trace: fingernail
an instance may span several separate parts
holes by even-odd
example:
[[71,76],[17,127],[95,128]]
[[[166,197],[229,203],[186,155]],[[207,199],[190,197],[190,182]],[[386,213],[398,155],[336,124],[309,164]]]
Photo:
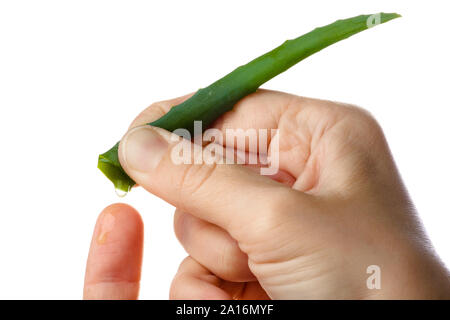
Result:
[[167,141],[155,128],[148,126],[142,126],[130,130],[122,140],[121,144],[122,158],[123,164],[129,169],[139,172],[148,172],[154,169],[159,163],[168,149],[169,145]]

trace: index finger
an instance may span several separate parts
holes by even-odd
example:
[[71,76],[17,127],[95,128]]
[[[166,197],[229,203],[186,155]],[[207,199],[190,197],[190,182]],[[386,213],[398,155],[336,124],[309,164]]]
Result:
[[98,218],[91,243],[89,255],[87,263],[84,287],[84,299],[136,299],[138,295],[141,269],[143,244],[143,224],[140,216],[138,212],[130,206],[123,204],[116,204],[106,207]]
[[[212,126],[222,131],[226,129],[244,129],[242,130],[252,129],[256,130],[263,129],[277,129],[279,121],[283,113],[297,96],[277,91],[258,89],[256,92],[245,97],[238,102],[231,111],[227,112],[216,121]],[[189,94],[173,99],[161,101],[154,103],[142,111],[134,120],[128,129],[147,124],[161,117],[173,107],[181,103],[191,97],[194,93]],[[270,135],[266,143],[270,145]],[[223,139],[223,145],[226,146],[226,139]],[[239,149],[239,145],[235,147]]]

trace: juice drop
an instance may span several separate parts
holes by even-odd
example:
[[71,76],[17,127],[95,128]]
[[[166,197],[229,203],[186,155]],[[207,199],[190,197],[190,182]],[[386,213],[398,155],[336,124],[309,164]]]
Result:
[[115,192],[117,196],[121,198],[125,197],[128,193],[130,191],[125,191],[118,188],[115,188]]

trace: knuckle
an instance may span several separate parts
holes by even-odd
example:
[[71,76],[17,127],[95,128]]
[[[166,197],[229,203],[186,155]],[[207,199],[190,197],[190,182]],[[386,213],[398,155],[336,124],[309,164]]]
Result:
[[353,126],[355,126],[362,132],[375,138],[383,137],[382,129],[374,115],[367,110],[360,107],[354,106],[348,106],[349,110],[349,118],[351,121]]
[[160,102],[157,102],[152,104],[141,112],[133,121],[129,128],[129,129],[143,125],[144,125],[157,119],[161,117],[168,112],[165,106]]
[[157,102],[152,104],[147,109],[146,108],[147,112],[151,113],[152,116],[158,116],[160,117],[167,113],[168,109],[166,105],[162,102]]
[[175,300],[182,299],[181,295],[180,286],[180,278],[182,278],[182,276],[178,276],[178,274],[172,281],[169,292],[169,299],[171,300]]
[[242,268],[240,268],[240,259],[242,258],[243,254],[234,243],[225,243],[220,252],[218,256],[217,266],[222,270],[217,270],[223,280],[234,281],[239,280],[239,277],[242,272]]
[[188,256],[181,262],[177,273],[173,279],[169,290],[169,299],[174,300],[186,298],[184,296],[183,289],[184,285],[182,284],[185,283],[187,275],[185,271],[186,267],[190,262],[190,257]]
[[184,213],[176,209],[174,217],[174,222],[173,227],[174,225],[174,231],[177,238],[180,241],[180,243],[183,238],[183,234],[185,231],[183,227],[186,216]]

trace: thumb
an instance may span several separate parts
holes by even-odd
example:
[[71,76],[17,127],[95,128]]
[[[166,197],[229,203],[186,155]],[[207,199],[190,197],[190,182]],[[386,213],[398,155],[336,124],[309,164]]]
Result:
[[[183,211],[191,213],[199,218],[215,224],[227,230],[232,236],[241,230],[247,230],[251,226],[260,224],[279,224],[283,209],[289,204],[298,212],[299,207],[309,200],[309,196],[259,174],[242,166],[229,164],[219,164],[213,161],[194,161],[199,153],[205,154],[205,149],[179,136],[159,128],[148,126],[140,126],[129,131],[121,141],[119,149],[119,158],[122,166],[129,176],[148,191],[163,199]],[[181,150],[187,150],[192,156],[183,155],[185,160],[181,163],[176,157]]]

